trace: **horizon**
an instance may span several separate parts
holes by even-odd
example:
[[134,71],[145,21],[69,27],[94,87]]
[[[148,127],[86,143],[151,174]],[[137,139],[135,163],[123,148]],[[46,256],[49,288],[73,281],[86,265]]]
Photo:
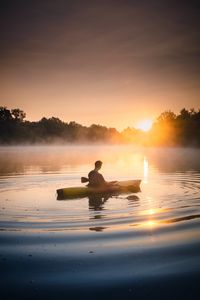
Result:
[[88,128],[92,126],[93,125],[101,126],[102,127],[106,127],[107,129],[111,129],[111,128],[115,129],[120,133],[130,128],[131,129],[142,131],[144,133],[148,133],[157,122],[159,117],[164,113],[170,113],[174,114],[175,117],[177,117],[181,114],[183,110],[185,110],[192,115],[193,113],[197,114],[196,113],[200,112],[200,107],[196,109],[192,108],[188,109],[184,107],[177,113],[169,109],[170,110],[163,111],[154,119],[147,118],[147,119],[140,120],[139,122],[135,123],[135,126],[128,126],[124,128],[120,129],[116,127],[98,123],[93,123],[86,125],[77,120],[67,120],[67,121],[62,119],[58,116],[53,116],[49,117],[45,116],[38,120],[33,120],[27,119],[27,114],[23,109],[15,107],[16,108],[9,108],[5,106],[0,106],[0,108],[7,109],[8,109],[13,116],[12,110],[18,109],[21,113],[25,114],[25,115],[22,120],[24,123],[24,121],[31,122],[36,122],[36,123],[40,122],[43,118],[49,120],[47,119],[55,118],[59,119],[62,123],[68,124],[72,122],[74,122],[82,126],[84,126]]

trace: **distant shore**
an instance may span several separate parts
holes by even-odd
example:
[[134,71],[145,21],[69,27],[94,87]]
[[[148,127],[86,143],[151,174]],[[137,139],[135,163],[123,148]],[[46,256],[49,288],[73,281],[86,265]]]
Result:
[[200,147],[200,109],[196,111],[193,109],[190,110],[182,109],[178,115],[169,110],[162,113],[153,124],[151,129],[147,132],[132,127],[128,127],[120,132],[115,128],[109,128],[105,126],[97,124],[93,124],[88,127],[80,124],[74,121],[65,122],[56,117],[47,118],[43,118],[37,122],[33,122],[25,120],[26,114],[23,110],[17,109],[12,109],[10,110],[5,107],[0,107],[0,145],[33,145],[38,144],[42,145],[61,144],[97,144],[101,143],[108,144],[130,144],[151,147],[151,146],[166,147]]

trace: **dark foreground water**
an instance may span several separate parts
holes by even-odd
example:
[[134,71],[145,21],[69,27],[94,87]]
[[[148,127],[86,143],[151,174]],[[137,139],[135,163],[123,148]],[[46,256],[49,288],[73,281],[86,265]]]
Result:
[[[0,273],[1,299],[195,299],[199,299],[200,265],[200,149],[139,149],[131,147],[97,146],[69,146],[55,147],[22,147],[0,148]],[[58,201],[55,194],[56,189],[69,186],[80,186],[80,177],[86,175],[98,158],[104,161],[102,172],[107,180],[142,179],[141,194],[123,194],[107,199],[96,198]]]

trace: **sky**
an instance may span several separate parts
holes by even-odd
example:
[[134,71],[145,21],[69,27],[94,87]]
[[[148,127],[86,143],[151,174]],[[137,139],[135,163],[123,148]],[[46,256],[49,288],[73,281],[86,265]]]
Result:
[[10,109],[19,108],[25,111],[28,120],[38,120],[44,117],[57,117],[66,122],[73,121],[89,126],[94,123],[116,128],[122,130],[128,126],[132,127],[142,120],[158,117],[160,113],[166,110],[171,110],[177,113],[184,107],[200,109],[200,20],[199,16],[200,10],[199,1],[169,0],[51,0],[9,0],[0,3],[0,106],[6,106]]

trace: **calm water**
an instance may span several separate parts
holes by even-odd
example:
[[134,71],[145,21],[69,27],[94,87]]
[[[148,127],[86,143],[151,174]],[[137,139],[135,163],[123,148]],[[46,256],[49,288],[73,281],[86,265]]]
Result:
[[[197,294],[200,270],[200,149],[144,149],[120,146],[54,146],[50,147],[0,147],[0,245],[1,289],[7,297],[16,296],[26,299],[45,297],[61,299],[81,298],[128,299],[165,298],[178,299],[182,298],[198,299]],[[128,194],[124,194],[104,200],[100,199],[89,200],[88,198],[60,201],[56,200],[56,189],[69,186],[81,186],[80,177],[85,176],[93,167],[93,162],[98,159],[104,162],[101,172],[107,180],[142,179],[141,192],[127,199]]]

